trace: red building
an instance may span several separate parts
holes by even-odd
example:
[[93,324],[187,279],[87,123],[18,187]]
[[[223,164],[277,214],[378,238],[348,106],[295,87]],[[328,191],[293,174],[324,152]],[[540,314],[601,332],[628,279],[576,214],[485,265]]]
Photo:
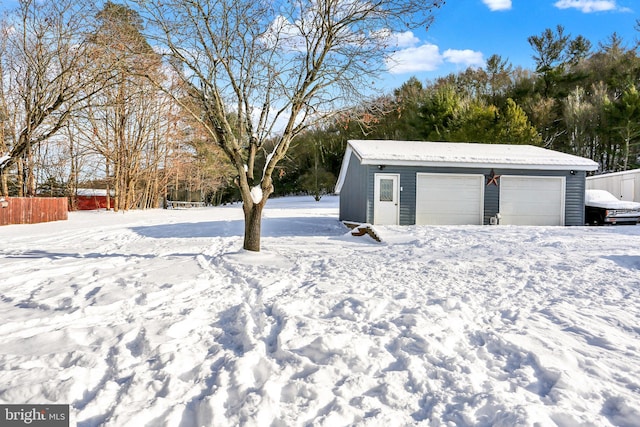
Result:
[[106,190],[102,189],[77,189],[76,204],[78,210],[91,210],[106,209],[107,205],[107,194]]

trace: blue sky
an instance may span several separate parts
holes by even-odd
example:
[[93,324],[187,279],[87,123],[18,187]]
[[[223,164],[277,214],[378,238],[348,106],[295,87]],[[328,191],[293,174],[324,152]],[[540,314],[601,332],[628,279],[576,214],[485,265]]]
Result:
[[[640,33],[634,29],[635,21],[640,18],[640,0],[447,0],[444,6],[436,11],[435,20],[428,31],[421,30],[399,35],[396,67],[383,77],[382,86],[386,89],[395,89],[414,75],[421,80],[432,79],[457,71],[463,71],[469,66],[484,66],[484,61],[495,53],[513,65],[534,69],[533,51],[527,41],[530,35],[539,35],[547,28],[555,29],[558,24],[565,26],[565,32],[573,37],[581,35],[590,40],[595,48],[601,42],[605,42],[616,31],[629,48],[640,37]],[[17,0],[0,0],[0,10],[15,7]]]
[[483,66],[486,59],[496,53],[513,65],[529,69],[534,69],[533,51],[526,39],[532,35],[539,35],[547,28],[555,29],[558,24],[565,26],[565,33],[573,37],[581,35],[588,39],[596,49],[600,42],[605,43],[615,31],[629,48],[640,37],[640,33],[634,29],[635,21],[640,18],[640,2],[636,0],[450,0],[435,14],[435,20],[427,32],[423,31],[403,34],[400,38],[397,66],[384,79],[384,87],[397,88],[410,77],[415,76],[421,80],[431,79],[457,71],[462,71],[469,66]]

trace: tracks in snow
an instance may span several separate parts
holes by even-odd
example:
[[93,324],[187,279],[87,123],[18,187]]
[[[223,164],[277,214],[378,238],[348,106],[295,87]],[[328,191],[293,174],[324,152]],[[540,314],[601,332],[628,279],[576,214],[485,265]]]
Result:
[[[241,424],[267,418],[274,418],[272,414],[264,414],[265,399],[273,403],[265,407],[279,407],[280,386],[271,379],[278,376],[283,367],[278,363],[279,352],[278,337],[284,321],[279,312],[276,298],[264,298],[264,286],[253,277],[263,269],[268,277],[270,267],[266,265],[254,265],[245,263],[251,255],[227,253],[228,244],[213,245],[211,250],[197,257],[199,264],[209,275],[221,278],[228,286],[224,309],[219,312],[212,326],[219,333],[210,356],[213,361],[204,388],[186,404],[186,410],[198,424],[216,425]],[[256,254],[258,261],[264,255]]]

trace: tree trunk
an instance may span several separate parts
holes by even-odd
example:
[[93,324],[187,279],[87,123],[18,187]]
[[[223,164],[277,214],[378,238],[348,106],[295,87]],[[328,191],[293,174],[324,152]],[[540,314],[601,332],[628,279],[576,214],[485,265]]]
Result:
[[0,173],[0,196],[4,196],[7,197],[9,196],[8,189],[8,184],[7,175],[4,170]]
[[106,209],[107,211],[111,210],[111,193],[110,176],[109,178],[110,171],[109,162],[107,159],[105,168],[106,172]]
[[260,203],[253,203],[251,207],[248,207],[246,203],[243,206],[245,222],[244,241],[243,249],[251,251],[260,252],[261,225],[262,213],[265,204],[265,200]]
[[628,170],[628,161],[630,153],[630,145],[631,139],[630,124],[628,121],[627,123],[624,130],[624,144],[623,157],[624,155],[623,162],[623,169],[621,170],[625,171]]
[[70,131],[68,132],[69,148],[70,167],[70,171],[69,180],[67,186],[67,191],[66,193],[69,199],[69,211],[77,211],[77,206],[78,172],[77,174],[78,166],[78,157],[75,152],[74,141],[74,134]]
[[36,197],[36,192],[37,186],[35,172],[36,174],[35,168],[35,164],[33,152],[29,149],[27,156],[27,163],[28,167],[27,169],[26,186],[26,190],[27,196],[32,197]]
[[25,197],[25,183],[24,166],[24,162],[23,158],[21,158],[17,160],[18,179],[17,181],[18,193],[18,197]]

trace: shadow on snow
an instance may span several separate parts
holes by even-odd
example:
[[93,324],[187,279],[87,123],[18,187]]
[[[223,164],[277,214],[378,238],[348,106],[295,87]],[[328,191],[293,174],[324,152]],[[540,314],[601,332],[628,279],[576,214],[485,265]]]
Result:
[[[152,238],[202,238],[225,237],[240,237],[244,235],[244,220],[230,220],[228,221],[214,221],[191,223],[167,224],[152,226],[132,227],[133,231],[142,236]],[[343,235],[346,231],[346,227],[335,218],[321,217],[290,217],[286,218],[262,218],[261,237],[306,236],[322,236],[329,237]]]

